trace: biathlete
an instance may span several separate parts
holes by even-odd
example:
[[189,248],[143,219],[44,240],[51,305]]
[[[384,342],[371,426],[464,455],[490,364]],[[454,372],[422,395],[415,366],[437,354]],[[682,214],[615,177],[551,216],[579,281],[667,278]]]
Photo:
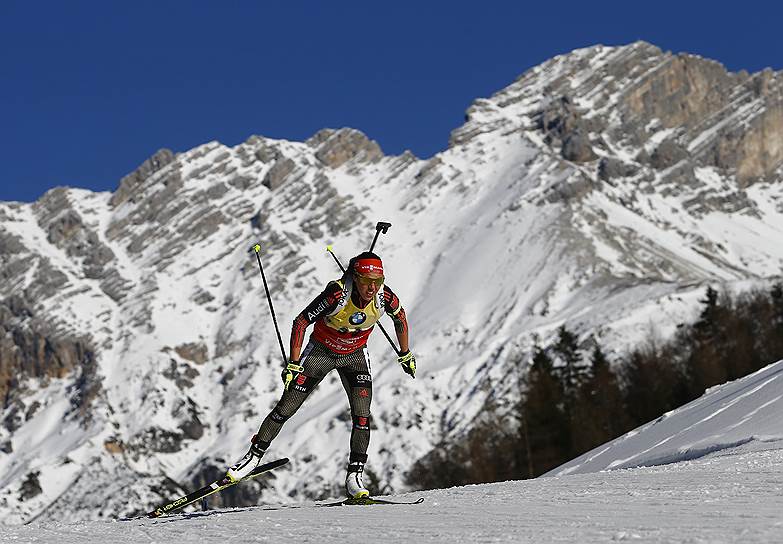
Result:
[[[233,481],[243,478],[256,467],[285,422],[296,413],[307,397],[330,371],[337,370],[347,394],[351,410],[353,425],[350,441],[350,453],[345,483],[346,494],[353,498],[367,497],[369,493],[361,480],[369,446],[372,391],[372,380],[370,362],[366,344],[376,322],[386,313],[393,319],[400,350],[398,361],[406,373],[415,378],[416,365],[415,358],[409,349],[409,328],[405,313],[398,298],[384,282],[383,263],[375,253],[365,252],[352,258],[341,279],[329,283],[323,292],[302,311],[293,322],[290,344],[290,359],[281,374],[284,389],[281,399],[263,421],[246,454],[227,470],[226,477]],[[316,325],[307,345],[301,350],[307,327],[312,324]]]

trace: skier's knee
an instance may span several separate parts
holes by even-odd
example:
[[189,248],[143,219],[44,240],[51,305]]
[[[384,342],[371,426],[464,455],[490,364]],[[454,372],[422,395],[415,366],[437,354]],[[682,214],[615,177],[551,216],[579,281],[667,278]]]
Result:
[[278,407],[276,407],[270,414],[270,418],[274,423],[282,424],[290,418],[294,413],[287,413]]
[[365,415],[352,415],[353,424],[353,428],[357,430],[369,430],[370,428],[371,416],[369,414]]
[[361,388],[354,388],[352,392],[352,413],[355,415],[370,416],[370,411],[372,396],[372,388]]

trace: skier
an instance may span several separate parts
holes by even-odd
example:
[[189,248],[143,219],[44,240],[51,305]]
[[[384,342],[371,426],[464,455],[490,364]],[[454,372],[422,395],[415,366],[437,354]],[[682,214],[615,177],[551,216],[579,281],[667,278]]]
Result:
[[[262,423],[257,434],[252,438],[249,451],[236,463],[227,470],[226,477],[232,481],[240,480],[256,467],[285,422],[298,410],[307,397],[330,371],[337,369],[350,403],[353,425],[350,441],[350,454],[345,483],[346,493],[351,498],[368,497],[369,493],[362,481],[363,468],[366,461],[370,435],[370,408],[372,396],[372,383],[370,363],[366,342],[375,324],[385,312],[393,319],[401,351],[398,360],[403,370],[413,378],[416,370],[415,359],[408,346],[409,330],[405,313],[398,298],[384,282],[383,267],[380,257],[370,252],[364,252],[351,259],[341,279],[329,283],[323,292],[310,303],[294,320],[290,343],[290,358],[281,375],[284,386],[282,397]],[[315,327],[305,348],[301,350],[306,329],[312,323]]]

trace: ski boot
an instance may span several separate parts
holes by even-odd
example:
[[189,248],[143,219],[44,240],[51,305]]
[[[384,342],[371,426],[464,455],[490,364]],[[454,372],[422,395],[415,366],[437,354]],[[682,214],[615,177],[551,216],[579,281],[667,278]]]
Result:
[[347,496],[352,499],[357,499],[367,497],[369,496],[369,492],[363,484],[362,479],[363,467],[364,467],[363,463],[357,462],[351,462],[348,466],[345,484],[346,492]]
[[240,480],[250,474],[260,463],[262,458],[266,451],[256,440],[254,436],[249,450],[238,462],[228,468],[225,478],[231,482],[235,482]]

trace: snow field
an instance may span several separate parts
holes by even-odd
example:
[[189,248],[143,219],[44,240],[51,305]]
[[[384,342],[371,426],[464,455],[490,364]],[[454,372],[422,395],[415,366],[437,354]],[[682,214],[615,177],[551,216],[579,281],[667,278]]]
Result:
[[422,505],[316,508],[310,503],[286,507],[266,506],[219,511],[195,512],[156,520],[69,522],[33,522],[25,526],[5,527],[0,536],[0,542],[81,543],[248,542],[353,543],[382,542],[391,544],[429,542],[442,543],[527,542],[732,542],[757,543],[779,542],[783,536],[783,450],[760,448],[756,445],[713,454],[698,460],[662,466],[426,491],[400,496],[409,500],[423,495],[426,499]]

